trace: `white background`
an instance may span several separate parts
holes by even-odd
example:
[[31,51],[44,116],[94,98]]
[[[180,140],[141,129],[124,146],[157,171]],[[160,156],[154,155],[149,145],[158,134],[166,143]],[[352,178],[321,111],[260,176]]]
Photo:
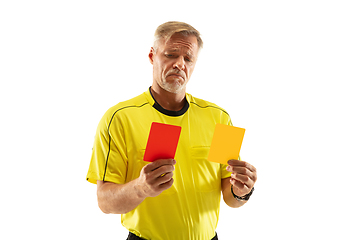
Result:
[[221,240],[232,239],[360,239],[359,228],[359,138],[360,22],[358,1],[278,1],[129,1],[15,1],[5,0],[0,2],[0,33],[1,175],[2,182],[0,203],[1,233],[8,239],[126,239],[127,232],[121,225],[119,215],[104,215],[97,207],[96,186],[85,181],[95,132],[99,119],[110,106],[143,93],[152,84],[152,69],[147,57],[156,27],[166,21],[175,20],[190,23],[202,33],[204,47],[187,90],[195,96],[218,104],[229,112],[235,125],[247,129],[240,155],[258,169],[258,180],[253,197],[244,207],[234,210],[222,203],[220,220],[217,231]]

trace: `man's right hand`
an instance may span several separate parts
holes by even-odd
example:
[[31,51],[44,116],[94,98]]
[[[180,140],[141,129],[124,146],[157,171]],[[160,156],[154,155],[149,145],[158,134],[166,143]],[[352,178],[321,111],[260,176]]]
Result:
[[97,189],[98,203],[101,210],[105,213],[109,213],[124,214],[136,208],[145,198],[158,196],[162,192],[172,186],[174,180],[173,177],[174,166],[176,162],[174,159],[167,159],[165,160],[158,160],[148,164],[141,170],[139,178],[124,184],[118,184],[110,182],[106,182],[98,180],[97,183]]
[[174,181],[173,176],[173,172],[175,169],[176,160],[172,159],[160,159],[162,160],[157,160],[148,164],[141,170],[139,178],[138,177],[136,187],[139,191],[139,193],[143,198],[150,197],[155,197],[162,193],[165,190],[169,189],[172,185]]

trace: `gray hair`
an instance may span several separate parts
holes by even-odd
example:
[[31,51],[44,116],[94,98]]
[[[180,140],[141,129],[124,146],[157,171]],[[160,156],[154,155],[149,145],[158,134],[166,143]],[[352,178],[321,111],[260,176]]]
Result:
[[203,47],[203,42],[200,36],[200,35],[199,31],[187,23],[174,21],[170,21],[160,25],[156,30],[154,35],[154,39],[153,48],[155,52],[157,51],[159,40],[164,39],[166,43],[175,33],[179,33],[185,36],[193,35],[197,38],[197,42],[199,50]]

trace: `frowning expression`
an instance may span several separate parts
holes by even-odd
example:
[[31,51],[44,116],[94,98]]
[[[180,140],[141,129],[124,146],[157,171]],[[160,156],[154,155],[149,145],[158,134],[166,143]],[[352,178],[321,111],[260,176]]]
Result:
[[153,73],[154,83],[156,82],[160,87],[169,92],[177,93],[185,91],[185,87],[189,80],[195,67],[198,54],[197,38],[193,35],[185,36],[176,32],[166,43],[164,39],[159,40],[156,51],[152,47],[149,56],[150,61],[153,65]]

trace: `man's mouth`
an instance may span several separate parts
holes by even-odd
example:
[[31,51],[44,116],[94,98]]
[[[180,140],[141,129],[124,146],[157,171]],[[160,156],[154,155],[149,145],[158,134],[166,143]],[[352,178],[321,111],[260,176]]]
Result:
[[184,78],[180,75],[176,74],[171,74],[168,76],[172,76]]
[[167,75],[167,77],[172,76],[179,78],[181,78],[185,80],[185,77],[178,73],[171,73]]

